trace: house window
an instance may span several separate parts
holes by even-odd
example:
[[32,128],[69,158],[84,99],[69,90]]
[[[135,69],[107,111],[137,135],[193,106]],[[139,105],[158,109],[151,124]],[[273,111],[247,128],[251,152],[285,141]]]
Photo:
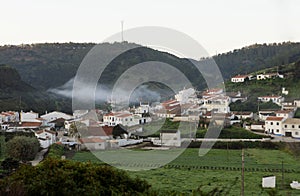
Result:
[[132,121],[132,118],[130,118],[130,121]]
[[292,124],[292,128],[295,128],[294,124],[293,126]]
[[275,123],[278,125],[279,125],[279,122]]
[[298,135],[298,132],[295,132],[295,135]]
[[269,123],[272,125],[273,125],[273,122]]
[[284,125],[285,128],[287,128],[287,125]]
[[298,125],[298,128],[300,128],[300,125]]
[[279,129],[277,129],[276,131],[278,134],[279,130]]

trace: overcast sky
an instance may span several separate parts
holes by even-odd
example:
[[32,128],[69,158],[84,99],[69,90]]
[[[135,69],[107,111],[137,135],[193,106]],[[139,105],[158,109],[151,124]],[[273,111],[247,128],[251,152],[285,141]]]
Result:
[[256,43],[264,43],[290,41],[300,41],[300,1],[296,0],[183,0],[179,1],[173,0],[106,0],[108,1],[97,0],[0,0],[0,45],[11,44],[53,42],[95,42],[99,43],[111,35],[120,31],[121,27],[121,21],[124,20],[124,29],[128,29],[141,26],[160,26],[172,28],[185,33],[189,35],[200,43],[208,52],[211,56],[217,53],[225,52],[248,45]]

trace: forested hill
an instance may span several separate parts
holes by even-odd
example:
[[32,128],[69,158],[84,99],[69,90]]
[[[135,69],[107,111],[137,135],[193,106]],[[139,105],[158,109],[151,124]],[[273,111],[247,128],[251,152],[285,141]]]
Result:
[[[50,88],[54,88],[64,84],[75,75],[78,67],[84,57],[96,43],[47,43],[43,44],[37,44],[13,46],[0,46],[0,64],[8,64],[16,68],[23,80],[30,85],[38,89],[46,90]],[[220,68],[224,78],[227,79],[236,74],[248,73],[266,68],[297,61],[300,57],[300,43],[296,43],[286,42],[287,43],[269,44],[257,44],[239,49],[234,50],[230,52],[218,55],[213,57]],[[184,71],[188,73],[191,68],[185,59],[181,59],[169,54],[153,50],[149,48],[146,49],[140,48],[139,51],[131,52],[118,62],[119,66],[127,66],[126,64],[142,62],[150,59],[154,59],[175,64]],[[108,51],[117,49],[126,45],[132,45],[132,43],[116,43],[112,44],[106,43],[102,43]],[[128,55],[135,55],[134,57],[128,58]],[[121,74],[113,72],[116,75]],[[126,63],[125,59],[129,59]],[[202,85],[197,87],[204,87]],[[197,79],[195,81],[201,81]]]
[[66,99],[58,97],[52,94],[48,94],[47,92],[40,90],[34,88],[22,80],[19,74],[16,69],[8,65],[1,64],[0,67],[0,111],[13,110],[23,110],[27,111],[32,110],[36,111],[40,113],[44,113],[46,109],[50,111],[55,110],[62,110],[67,112],[71,112],[70,104],[68,104]]
[[232,76],[239,74],[245,74],[257,71],[266,68],[275,67],[273,66],[283,65],[295,62],[300,59],[300,43],[284,42],[283,43],[263,44],[256,44],[238,49],[232,51],[227,53],[217,55],[213,57],[220,69],[225,79],[228,79]]
[[77,43],[66,43],[62,44],[56,43],[47,43],[43,44],[22,45],[16,46],[4,46],[0,47],[0,64],[8,64],[16,68],[19,73],[24,81],[29,84],[38,89],[46,90],[51,87],[55,87],[63,84],[75,75],[77,68],[85,55],[95,44],[89,43],[75,44]]
[[[53,110],[61,110],[70,111],[71,105],[71,100],[67,98],[62,99],[46,91],[49,89],[56,88],[63,85],[75,76],[77,70],[85,55],[97,44],[93,43],[46,43],[44,44],[37,44],[13,46],[9,45],[5,46],[0,46],[0,64],[9,64],[13,69],[9,69],[11,73],[15,73],[10,76],[5,74],[5,69],[8,67],[3,67],[1,76],[2,80],[0,88],[0,110],[35,109],[36,111]],[[291,42],[276,44],[257,44],[239,49],[213,57],[218,65],[222,73],[225,80],[236,74],[248,73],[275,66],[295,62],[300,58],[300,43],[292,43]],[[138,45],[131,43],[124,42],[122,43],[101,43],[107,53],[122,48],[131,48],[133,46],[138,48],[129,50],[113,60],[108,68],[100,79],[101,84],[113,84],[125,70],[136,64],[149,61],[154,61],[163,62],[174,66],[187,76],[195,87],[200,90],[206,87],[205,83],[203,79],[192,64],[186,59],[179,58],[166,52],[162,52],[145,47],[137,47]],[[172,92],[161,83],[147,85],[153,91],[160,89],[159,94],[163,97],[167,98]],[[20,97],[22,98],[21,107],[19,107],[19,101]],[[8,93],[9,88],[12,92]],[[17,82],[14,84],[9,82]]]

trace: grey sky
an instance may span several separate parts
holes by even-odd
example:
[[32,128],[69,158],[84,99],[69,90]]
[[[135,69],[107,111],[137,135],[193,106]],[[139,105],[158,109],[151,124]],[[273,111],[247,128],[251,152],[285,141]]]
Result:
[[296,0],[190,0],[183,1],[169,0],[151,0],[146,1],[138,0],[109,0],[105,1],[97,0],[88,0],[84,1],[74,0],[49,0],[45,1],[37,0],[1,0],[0,13],[1,22],[0,41],[0,45],[9,44],[34,43],[49,42],[101,42],[106,38],[120,30],[120,21],[124,20],[124,29],[142,26],[162,26],[172,28],[183,32],[189,35],[196,40],[212,55],[216,53],[224,52],[255,43],[291,41],[300,41],[300,16],[299,12],[300,8],[300,1]]

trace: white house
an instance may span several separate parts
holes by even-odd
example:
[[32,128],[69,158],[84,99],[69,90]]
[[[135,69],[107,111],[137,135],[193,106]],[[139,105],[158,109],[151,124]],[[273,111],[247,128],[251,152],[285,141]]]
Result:
[[282,88],[282,94],[287,95],[288,95],[289,91],[285,89],[287,88],[283,87]]
[[213,111],[217,113],[228,113],[230,112],[230,108],[229,106],[230,102],[230,98],[229,96],[219,95],[217,96],[210,97],[208,98],[204,98],[203,105],[202,104],[201,108],[205,108],[208,111]]
[[19,113],[14,111],[5,111],[7,112],[2,112],[0,113],[0,117],[1,121],[0,122],[18,122],[19,120]]
[[145,114],[150,112],[150,107],[149,103],[144,103],[140,102],[140,106],[135,109],[135,113],[138,114]]
[[271,134],[277,135],[279,136],[283,136],[284,134],[282,127],[282,126],[284,119],[285,118],[281,117],[270,116],[266,118],[265,125],[265,132]]
[[179,102],[181,103],[179,104],[184,104],[189,102],[189,98],[192,98],[190,97],[194,98],[196,96],[195,91],[193,88],[187,88],[189,89],[184,89],[180,91],[175,95],[175,99]]
[[211,88],[213,89],[209,89],[203,92],[202,95],[203,98],[207,98],[212,96],[224,94],[224,90],[221,88]]
[[157,143],[156,144],[164,146],[169,146],[180,147],[181,145],[181,140],[180,131],[178,130],[162,130],[160,134],[160,140],[155,142]]
[[45,130],[39,130],[41,131],[37,131],[36,130],[35,135],[38,139],[40,143],[40,146],[43,148],[47,148],[51,145],[56,142],[56,133],[55,131]]
[[56,111],[52,111],[54,112],[47,113],[41,116],[41,118],[45,119],[48,122],[50,122],[57,119],[62,118],[66,120],[68,120],[72,118],[73,118],[73,116],[66,114],[62,112]]
[[103,124],[109,126],[114,126],[120,124],[126,126],[132,126],[140,124],[144,124],[150,122],[152,118],[148,117],[142,117],[142,115],[140,114],[133,114],[126,112],[112,112],[105,114],[103,117]]
[[231,78],[231,82],[236,83],[242,83],[246,81],[246,80],[250,78],[249,77],[248,75],[238,75],[236,76],[235,76]]
[[284,97],[280,96],[260,96],[262,97],[258,97],[258,101],[259,100],[263,102],[267,102],[271,101],[276,104],[280,106],[281,106],[282,102],[284,101]]
[[294,111],[292,110],[277,110],[279,111],[275,111],[276,116],[278,117],[282,117],[286,119],[289,118],[293,118],[294,116]]
[[298,108],[300,108],[300,100],[294,100],[294,105]]
[[104,140],[100,138],[96,137],[91,137],[89,138],[80,138],[79,141],[81,144],[82,145],[81,148],[84,147],[85,147],[89,150],[103,150],[107,148],[107,142]]
[[277,73],[269,73],[265,74],[258,74],[256,77],[257,80],[263,80],[265,79],[278,78],[276,77],[280,78],[284,78],[284,75]]
[[181,107],[180,102],[179,102],[176,100],[169,100],[161,103],[159,107],[154,111],[154,114],[159,117],[166,118],[172,118],[176,116],[177,115],[181,115]]
[[25,112],[21,111],[20,114],[20,121],[25,122],[30,122],[35,121],[38,117],[39,119],[39,114],[32,111],[28,112]]
[[235,116],[239,119],[253,119],[253,112],[243,111],[244,112],[235,111],[233,112],[234,116]]
[[290,118],[286,119],[283,123],[283,132],[284,136],[286,136],[300,139],[300,119],[296,118]]
[[265,122],[255,122],[250,125],[250,130],[257,131],[265,131]]

